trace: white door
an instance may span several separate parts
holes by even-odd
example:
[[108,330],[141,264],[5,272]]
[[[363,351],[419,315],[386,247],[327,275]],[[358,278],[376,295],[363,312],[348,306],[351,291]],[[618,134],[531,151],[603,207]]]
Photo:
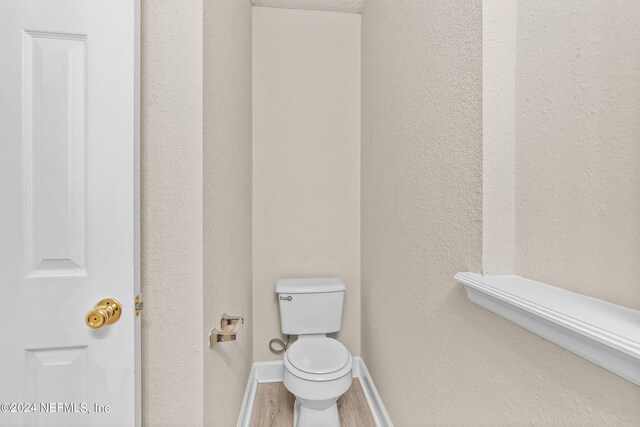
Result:
[[[131,426],[139,424],[139,320],[135,313],[134,297],[138,292],[138,43],[139,0],[0,0],[0,426]],[[122,303],[118,321],[95,329],[86,326],[86,314],[103,298],[113,298]],[[99,320],[114,319],[114,306],[98,310],[90,319],[97,327]]]

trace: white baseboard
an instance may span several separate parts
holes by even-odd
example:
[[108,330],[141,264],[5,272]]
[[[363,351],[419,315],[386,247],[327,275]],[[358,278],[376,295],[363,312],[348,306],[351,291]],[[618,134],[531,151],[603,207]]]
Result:
[[368,403],[375,422],[378,427],[393,427],[393,424],[389,416],[367,368],[362,358],[358,357],[354,359],[354,377],[357,377],[360,381],[363,391]]
[[255,373],[256,369],[256,364],[254,363],[251,368],[240,412],[237,424],[237,427],[248,427],[250,424],[252,411],[258,384]]
[[283,382],[283,371],[284,369],[282,360],[275,361],[257,362],[253,364],[256,373],[255,378],[258,383],[262,383]]
[[[251,420],[252,411],[258,384],[262,383],[281,382],[283,379],[283,372],[284,368],[282,360],[277,361],[257,362],[253,363],[238,420],[237,427],[249,427]],[[369,405],[371,413],[378,427],[393,427],[393,425],[364,362],[361,357],[353,357],[353,377],[359,379],[366,399]]]

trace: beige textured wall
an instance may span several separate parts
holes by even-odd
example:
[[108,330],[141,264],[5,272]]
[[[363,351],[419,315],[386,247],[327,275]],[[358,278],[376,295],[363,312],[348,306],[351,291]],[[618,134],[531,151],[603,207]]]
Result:
[[351,14],[268,8],[253,8],[253,289],[254,311],[254,361],[280,358],[267,350],[270,338],[280,336],[279,313],[274,287],[276,279],[284,277],[338,276],[347,284],[342,331],[337,336],[355,356],[360,354],[360,213],[359,209],[360,89],[360,15]]
[[640,310],[640,117],[640,2],[632,0],[613,2],[602,0],[587,2],[580,1],[520,0],[518,5],[517,80],[516,216],[519,271],[521,275]]
[[459,271],[481,271],[482,221],[481,1],[458,0],[447,2],[416,0],[400,2],[368,0],[362,17],[363,37],[362,210],[363,356],[395,425],[406,427],[434,425],[528,425],[633,426],[640,420],[640,388],[468,301],[461,286],[454,284],[453,275]]
[[[251,131],[251,6],[249,1],[227,0],[204,0],[204,293],[204,322],[202,326],[204,351],[204,425],[209,426],[229,427],[236,424],[252,361],[252,317],[251,188],[252,148]],[[208,349],[208,335],[212,327],[219,326],[220,316],[225,312],[232,315],[244,315],[245,321],[236,341],[217,345],[212,349]]]
[[517,5],[517,0],[482,0],[482,105],[483,133],[482,220],[482,272],[489,275],[514,273],[516,253],[515,242],[515,134]]
[[202,274],[203,247],[202,242],[202,19],[202,0],[176,2],[167,0],[150,1],[144,0],[142,4],[141,127],[141,220],[142,293],[145,305],[142,317],[142,404],[144,425],[156,427],[199,426],[203,421]]

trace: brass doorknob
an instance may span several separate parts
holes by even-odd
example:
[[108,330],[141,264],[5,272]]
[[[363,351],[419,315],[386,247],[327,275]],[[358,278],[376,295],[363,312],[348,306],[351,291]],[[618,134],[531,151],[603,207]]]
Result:
[[113,324],[119,319],[122,308],[120,303],[116,299],[110,298],[106,298],[101,300],[95,305],[93,309],[88,312],[85,317],[85,322],[87,326],[93,329],[100,328],[106,324]]

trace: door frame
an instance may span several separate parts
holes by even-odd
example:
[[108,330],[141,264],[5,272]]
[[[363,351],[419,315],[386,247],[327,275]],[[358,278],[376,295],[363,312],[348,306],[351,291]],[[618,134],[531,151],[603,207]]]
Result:
[[[134,215],[134,295],[141,295],[141,230],[140,226],[141,198],[141,156],[140,152],[141,132],[140,114],[141,94],[141,0],[134,0],[134,6],[134,101]],[[142,390],[141,379],[142,375],[141,356],[142,341],[141,330],[141,315],[134,320],[134,363],[135,413],[135,427],[142,427]]]

